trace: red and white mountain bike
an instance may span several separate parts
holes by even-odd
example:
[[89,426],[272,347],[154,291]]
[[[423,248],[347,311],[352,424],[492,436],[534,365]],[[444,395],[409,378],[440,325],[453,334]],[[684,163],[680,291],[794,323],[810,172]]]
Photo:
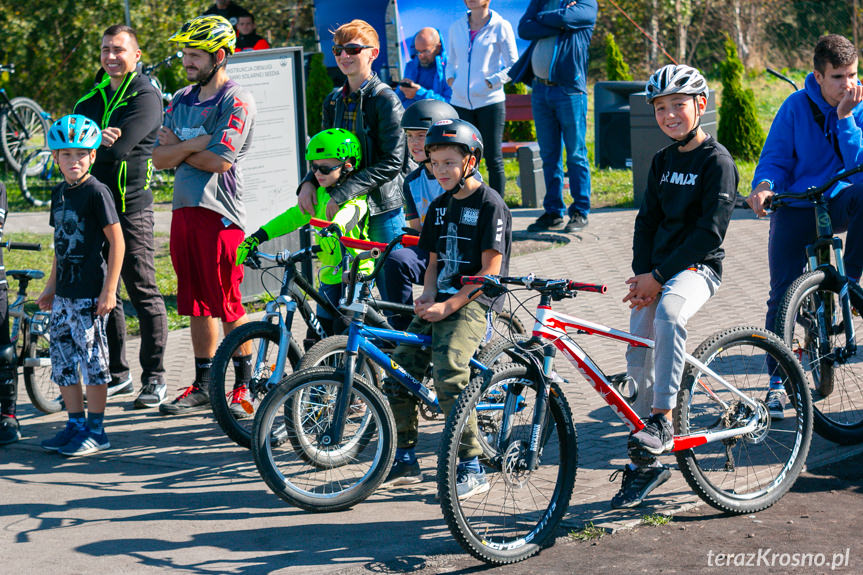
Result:
[[[461,395],[444,431],[438,470],[440,497],[446,521],[460,544],[474,556],[489,563],[510,563],[531,556],[553,537],[569,505],[575,479],[577,460],[576,429],[562,386],[564,382],[554,371],[553,361],[559,349],[633,432],[644,425],[626,399],[626,377],[607,375],[574,339],[572,335],[599,336],[634,346],[653,348],[653,341],[552,310],[552,302],[574,297],[579,291],[605,293],[605,286],[527,277],[482,277],[464,278],[494,298],[518,289],[539,292],[532,338],[513,341],[508,352],[513,362],[497,366],[488,382],[474,381]],[[673,453],[689,486],[708,504],[727,513],[751,513],[771,506],[792,486],[805,462],[812,434],[812,404],[802,368],[796,358],[776,335],[760,328],[736,327],[712,335],[685,359],[687,364],[673,416],[675,433]],[[462,435],[473,417],[480,419],[478,428],[495,453],[482,457],[490,489],[472,497],[459,500],[456,489],[458,456]],[[789,399],[784,419],[771,419],[765,402],[771,374],[781,377]],[[477,412],[478,400],[496,396],[504,408]],[[768,356],[778,365],[772,374],[768,369]]]

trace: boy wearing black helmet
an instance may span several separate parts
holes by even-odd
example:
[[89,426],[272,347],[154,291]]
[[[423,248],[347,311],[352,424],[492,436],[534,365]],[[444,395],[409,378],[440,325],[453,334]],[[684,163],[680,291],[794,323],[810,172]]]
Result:
[[[448,414],[459,394],[468,383],[469,374],[468,361],[486,333],[487,317],[491,311],[500,312],[503,302],[475,293],[475,287],[461,285],[461,277],[466,275],[507,274],[511,240],[511,213],[498,193],[473,177],[482,154],[482,141],[475,127],[465,121],[444,119],[433,124],[426,135],[425,148],[432,171],[445,193],[431,202],[420,236],[419,247],[429,252],[429,263],[424,278],[424,291],[414,304],[416,316],[408,328],[409,332],[432,335],[431,350],[418,350],[414,347],[397,348],[393,355],[393,360],[414,375],[422,375],[431,359],[435,389],[443,413]],[[385,386],[393,411],[397,429],[396,461],[384,485],[398,485],[420,481],[420,471],[414,450],[417,439],[417,406],[415,400],[400,393],[398,385],[388,382]],[[488,491],[488,484],[478,459],[481,449],[476,438],[476,424],[474,420],[463,437],[458,472],[458,497],[466,498]]]
[[[438,120],[458,118],[458,114],[452,106],[445,102],[432,99],[427,99],[416,102],[407,108],[401,119],[401,126],[406,135],[408,150],[412,159],[420,165],[405,178],[402,190],[405,204],[405,217],[408,225],[419,232],[431,202],[445,192],[434,177],[425,152],[425,138],[429,128]],[[413,305],[413,285],[422,285],[424,275],[428,265],[428,252],[416,246],[393,251],[385,262],[382,281],[387,285],[383,288],[389,300],[408,305]],[[392,315],[388,320],[394,329],[405,330],[410,322],[411,316]]]
[[634,407],[646,425],[629,437],[629,454],[633,462],[624,467],[622,486],[611,502],[613,508],[638,506],[647,494],[669,478],[671,472],[657,461],[656,456],[669,451],[674,444],[670,418],[683,373],[687,322],[719,288],[724,254],[721,246],[734,206],[739,175],[729,152],[700,128],[700,120],[706,109],[708,87],[702,75],[694,68],[683,65],[668,65],[656,71],[646,84],[647,99],[654,107],[655,118],[660,128],[674,143],[656,153],[652,161],[645,196],[636,219],[633,240],[633,277],[626,280],[630,292],[622,299],[631,306],[630,332],[635,335],[654,339],[654,348],[630,347],[627,351],[628,374],[638,385],[638,395]]

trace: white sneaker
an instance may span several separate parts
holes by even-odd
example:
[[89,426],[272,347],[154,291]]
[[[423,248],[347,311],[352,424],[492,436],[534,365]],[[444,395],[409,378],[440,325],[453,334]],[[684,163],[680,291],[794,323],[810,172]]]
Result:
[[457,495],[460,500],[466,499],[489,491],[489,484],[485,473],[483,471],[479,473],[471,473],[469,472],[459,473],[457,479]]

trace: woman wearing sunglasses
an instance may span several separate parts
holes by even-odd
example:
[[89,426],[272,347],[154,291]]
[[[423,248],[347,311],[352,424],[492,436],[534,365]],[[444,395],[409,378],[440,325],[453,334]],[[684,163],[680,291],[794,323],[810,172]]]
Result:
[[[333,53],[339,68],[347,78],[346,83],[329,94],[323,103],[322,129],[342,128],[356,135],[360,143],[363,159],[354,175],[329,190],[331,200],[327,208],[327,219],[331,219],[341,206],[351,198],[368,195],[369,217],[369,236],[372,241],[388,242],[401,232],[405,223],[401,190],[406,164],[406,141],[400,124],[403,108],[396,94],[372,70],[372,63],[378,56],[380,43],[376,30],[364,20],[354,20],[336,29],[333,35]],[[316,174],[310,171],[301,184],[299,192],[299,205],[304,212],[310,215],[314,213],[316,204]],[[378,284],[383,299],[390,299],[381,280]]]

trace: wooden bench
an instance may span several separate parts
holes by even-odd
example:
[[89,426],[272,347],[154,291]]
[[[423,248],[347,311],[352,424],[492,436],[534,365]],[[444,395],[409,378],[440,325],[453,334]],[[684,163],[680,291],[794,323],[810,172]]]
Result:
[[[505,103],[506,109],[505,121],[532,121],[533,118],[530,95],[514,94],[507,94]],[[532,142],[505,142],[502,142],[502,151],[505,156],[515,156],[519,148]]]

